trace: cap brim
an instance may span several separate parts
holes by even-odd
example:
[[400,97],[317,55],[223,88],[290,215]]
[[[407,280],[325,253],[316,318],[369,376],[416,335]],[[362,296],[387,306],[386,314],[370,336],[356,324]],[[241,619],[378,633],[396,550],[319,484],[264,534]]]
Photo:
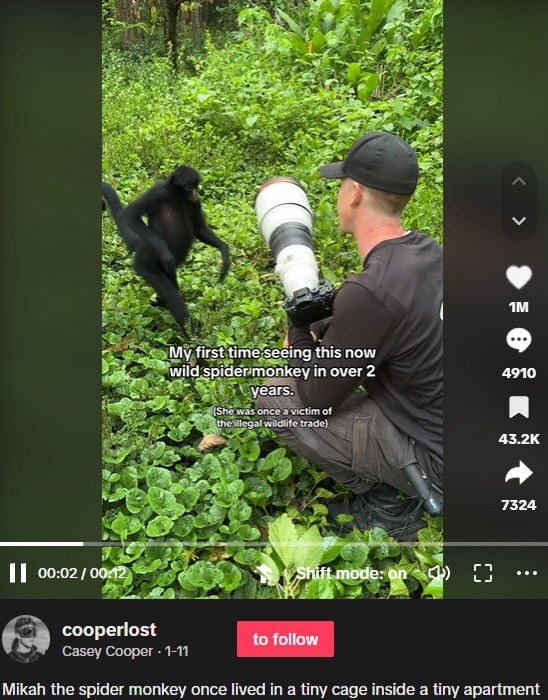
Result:
[[332,179],[340,179],[345,177],[345,173],[343,171],[343,162],[337,162],[324,165],[320,170],[321,177]]

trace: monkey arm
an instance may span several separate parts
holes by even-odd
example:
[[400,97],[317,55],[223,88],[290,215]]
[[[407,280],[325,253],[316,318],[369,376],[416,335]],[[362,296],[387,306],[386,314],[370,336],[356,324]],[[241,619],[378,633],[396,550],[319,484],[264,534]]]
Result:
[[217,237],[213,230],[204,224],[201,228],[196,228],[195,233],[197,239],[205,243],[218,249],[221,253],[223,263],[220,275],[220,282],[225,278],[230,266],[229,248],[222,240]]
[[206,223],[200,203],[194,208],[193,216],[194,232],[197,239],[206,244],[215,247],[220,251],[222,258],[222,266],[220,276],[220,282],[225,278],[230,266],[229,248],[215,233]]

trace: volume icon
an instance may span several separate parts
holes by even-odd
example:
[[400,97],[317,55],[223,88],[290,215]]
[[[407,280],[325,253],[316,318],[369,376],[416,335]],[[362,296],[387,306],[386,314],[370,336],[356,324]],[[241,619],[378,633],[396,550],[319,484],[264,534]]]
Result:
[[438,565],[430,568],[427,573],[428,577],[432,579],[436,579],[440,578],[447,581],[450,576],[450,570],[449,566],[440,567],[442,566]]

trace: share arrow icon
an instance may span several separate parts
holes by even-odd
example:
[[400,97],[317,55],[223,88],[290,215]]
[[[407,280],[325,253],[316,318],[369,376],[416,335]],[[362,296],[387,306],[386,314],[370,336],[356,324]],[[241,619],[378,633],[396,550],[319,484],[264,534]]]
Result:
[[506,475],[505,482],[507,482],[511,479],[519,479],[520,485],[534,473],[530,470],[520,459],[519,466],[512,468],[508,471]]

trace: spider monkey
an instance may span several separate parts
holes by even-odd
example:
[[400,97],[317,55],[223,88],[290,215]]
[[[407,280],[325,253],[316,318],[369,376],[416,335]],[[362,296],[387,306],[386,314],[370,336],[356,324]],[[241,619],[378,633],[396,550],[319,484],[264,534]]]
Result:
[[[120,235],[133,255],[133,268],[157,293],[157,304],[168,309],[186,337],[188,333],[187,326],[194,335],[196,330],[177,283],[176,269],[184,263],[195,238],[218,249],[222,255],[221,281],[225,278],[230,266],[229,248],[206,224],[198,193],[198,186],[202,178],[197,171],[189,167],[180,166],[164,181],[154,186],[124,208],[115,190],[108,183],[102,182],[103,209],[106,201],[117,226]],[[147,216],[148,224],[143,221],[143,216]]]

